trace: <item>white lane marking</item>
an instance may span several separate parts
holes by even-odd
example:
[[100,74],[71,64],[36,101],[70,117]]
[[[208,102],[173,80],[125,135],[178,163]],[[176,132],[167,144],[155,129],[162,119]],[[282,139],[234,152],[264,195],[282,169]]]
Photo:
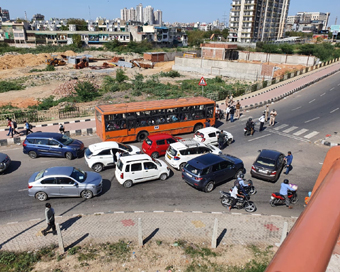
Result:
[[329,113],[332,113],[340,109],[338,108],[337,108],[333,110]]
[[122,214],[126,212],[122,211],[116,211],[113,213],[118,214]]
[[213,214],[222,214],[222,212],[210,212]]
[[15,224],[19,222],[17,221],[15,222],[10,222],[6,224]]
[[316,131],[314,131],[304,136],[304,138],[305,138],[309,139],[317,135],[318,134],[320,133]]
[[330,89],[330,91],[334,90],[334,87]]
[[279,130],[283,128],[288,126],[288,124],[284,124],[282,125],[281,125],[277,127],[274,128],[274,130]]
[[134,211],[134,213],[144,213],[144,211]]
[[324,93],[319,96],[321,97],[327,93]]
[[27,191],[29,189],[22,189],[17,191],[19,191],[19,192],[23,191]]
[[294,109],[291,110],[294,111],[303,107],[301,106],[299,107],[298,107]]
[[179,211],[175,210],[174,213],[183,213],[183,211]]
[[293,134],[293,135],[298,136],[308,131],[308,129],[302,129],[298,131],[294,133]]
[[285,133],[288,133],[298,128],[299,127],[293,126],[289,128],[281,132]]
[[268,132],[272,132],[279,135],[287,137],[293,139],[304,142],[310,143],[310,140],[305,139],[303,138],[294,136],[290,134],[286,134],[279,131],[276,131],[268,129],[266,131],[268,130]]
[[248,140],[249,142],[263,138],[271,135],[272,134],[266,134],[268,135],[264,135],[253,139]]
[[311,119],[307,121],[304,122],[307,123],[308,123],[315,120],[319,119],[321,117],[317,117],[312,119]]
[[155,213],[164,213],[164,211],[152,211]]
[[310,101],[308,102],[311,103],[315,101],[317,99],[314,99]]
[[201,211],[192,211],[192,213],[204,213]]

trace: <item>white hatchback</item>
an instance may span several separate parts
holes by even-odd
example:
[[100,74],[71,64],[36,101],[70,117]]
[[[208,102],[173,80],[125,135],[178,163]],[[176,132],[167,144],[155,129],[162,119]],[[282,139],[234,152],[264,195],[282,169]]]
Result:
[[195,141],[191,139],[182,139],[175,143],[170,144],[165,155],[165,159],[168,164],[174,168],[178,170],[182,170],[186,163],[190,160],[201,155],[208,153],[212,153],[217,155],[222,154],[222,151],[218,148],[212,145],[199,142]]
[[[214,127],[206,127],[208,128],[203,128],[196,131],[193,138],[195,141],[200,142],[207,144],[218,145],[218,135],[221,130]],[[224,134],[227,138],[227,143],[229,144],[233,142],[233,135],[230,133],[226,131],[223,131]]]
[[127,145],[119,143],[112,141],[108,141],[106,142],[102,142],[90,145],[85,151],[84,157],[85,157],[86,164],[96,172],[101,172],[104,167],[113,166],[117,163],[117,152],[120,152],[124,156],[130,154],[137,154],[141,153],[139,148],[135,146],[131,145]]
[[152,159],[149,155],[143,154],[137,154],[139,155],[134,155],[122,157],[118,160],[116,169],[115,176],[118,182],[127,188],[131,187],[133,184],[157,179],[166,180],[170,174],[170,170],[165,162],[161,160],[157,159]]

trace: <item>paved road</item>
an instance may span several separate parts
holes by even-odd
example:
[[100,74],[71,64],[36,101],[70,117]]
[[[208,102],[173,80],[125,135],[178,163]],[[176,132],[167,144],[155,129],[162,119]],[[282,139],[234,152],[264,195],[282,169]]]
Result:
[[[300,202],[291,211],[283,207],[271,208],[268,203],[272,192],[279,190],[279,184],[286,177],[282,175],[276,184],[253,179],[259,193],[252,197],[258,207],[257,213],[290,216],[298,216],[303,210],[303,198],[312,188],[319,172],[328,148],[324,146],[313,144],[317,140],[334,130],[340,111],[334,111],[336,106],[340,104],[338,93],[340,89],[340,81],[335,75],[320,82],[273,105],[278,112],[276,127],[266,128],[262,133],[256,132],[253,137],[243,137],[243,128],[246,121],[250,116],[257,118],[261,113],[263,109],[256,109],[245,113],[240,120],[233,123],[221,124],[222,128],[231,132],[234,136],[235,142],[223,151],[239,157],[243,160],[248,171],[257,155],[260,148],[279,149],[282,153],[291,150],[294,156],[293,170],[288,176],[291,182],[299,185]],[[165,181],[156,181],[140,184],[128,189],[121,186],[114,178],[114,168],[102,172],[104,183],[104,191],[102,195],[87,201],[77,198],[59,198],[49,200],[60,214],[67,215],[86,213],[122,211],[153,211],[157,210],[172,211],[176,210],[185,211],[226,211],[219,203],[219,190],[231,188],[230,182],[219,187],[209,195],[189,187],[181,180],[180,172],[174,170],[173,176]],[[69,165],[71,163],[65,159],[45,158],[40,158],[33,160],[22,154],[22,146],[1,147],[0,152],[7,152],[14,161],[11,169],[11,173],[1,176],[0,207],[0,224],[16,221],[22,221],[43,217],[43,204],[34,199],[27,196],[27,180],[32,173],[45,167]],[[97,136],[80,138],[87,145],[100,141]],[[77,159],[72,161],[72,165],[82,168],[87,169],[84,159]],[[299,135],[293,135],[299,131]]]

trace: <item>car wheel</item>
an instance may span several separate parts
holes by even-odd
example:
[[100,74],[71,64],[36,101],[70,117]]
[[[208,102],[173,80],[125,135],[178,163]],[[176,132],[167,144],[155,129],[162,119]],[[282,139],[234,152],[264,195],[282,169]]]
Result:
[[159,157],[159,153],[157,152],[153,152],[151,155],[152,158],[155,159]]
[[123,186],[126,188],[130,188],[133,184],[134,183],[130,180],[128,180],[124,182]]
[[40,201],[46,201],[48,196],[47,195],[46,193],[42,192],[38,192],[35,194],[35,198]]
[[103,165],[101,163],[97,163],[93,165],[92,168],[94,171],[98,173],[102,171],[103,169]]
[[166,180],[168,176],[166,175],[168,174],[163,173],[160,177],[160,179],[164,181],[165,180]]
[[137,137],[137,141],[141,142],[145,140],[148,135],[148,133],[144,131],[142,132],[140,132]]
[[184,170],[183,169],[186,163],[181,163],[179,166],[180,170]]
[[201,124],[196,124],[194,127],[194,128],[193,132],[196,133],[198,129],[199,130],[203,128],[203,125]]
[[244,173],[244,170],[243,169],[239,169],[236,173],[234,178],[236,178],[237,179],[240,175]]
[[28,154],[30,158],[34,159],[38,157],[36,152],[34,151],[30,151]]
[[208,182],[204,189],[204,191],[207,193],[211,193],[209,192],[213,191],[215,185],[213,181],[209,181],[211,182]]
[[93,192],[90,190],[85,190],[81,192],[81,197],[85,199],[89,199],[93,197]]
[[73,156],[71,152],[66,152],[65,156],[68,160],[72,160],[73,158]]

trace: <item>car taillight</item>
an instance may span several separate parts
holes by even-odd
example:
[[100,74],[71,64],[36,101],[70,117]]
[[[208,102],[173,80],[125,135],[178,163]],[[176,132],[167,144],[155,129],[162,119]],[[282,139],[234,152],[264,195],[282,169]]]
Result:
[[272,171],[270,175],[276,175],[277,171]]
[[254,165],[252,165],[251,169],[255,171],[256,171],[256,167],[255,169]]
[[176,156],[175,155],[174,160],[180,160],[180,157]]
[[120,178],[123,179],[124,177],[124,173],[121,173]]
[[194,177],[196,178],[194,179],[199,181],[203,179],[204,178]]
[[32,185],[28,185],[28,189],[31,189],[33,186]]
[[24,148],[25,147],[27,146],[26,141],[23,142],[23,143]]
[[205,140],[205,138],[202,138],[202,142],[206,141]]

